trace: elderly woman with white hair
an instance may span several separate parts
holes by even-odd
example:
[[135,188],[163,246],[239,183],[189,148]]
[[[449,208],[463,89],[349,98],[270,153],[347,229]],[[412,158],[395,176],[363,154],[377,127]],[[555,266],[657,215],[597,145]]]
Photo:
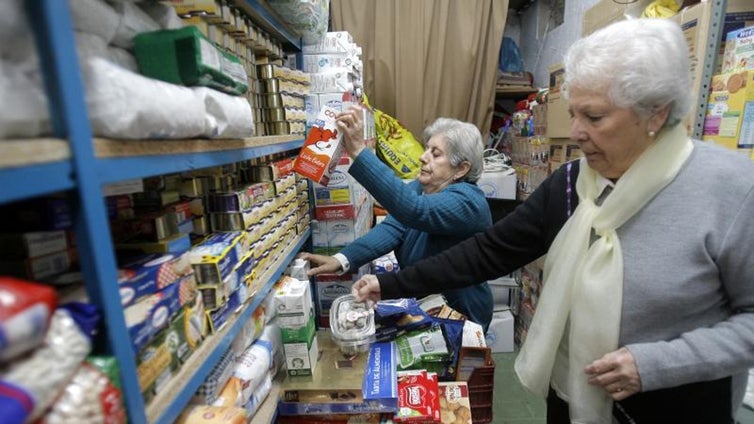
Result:
[[[308,275],[344,272],[355,269],[394,250],[400,268],[446,249],[492,225],[491,212],[483,192],[476,184],[483,170],[483,144],[480,131],[473,124],[449,118],[438,118],[424,130],[423,138],[426,149],[420,158],[421,170],[416,180],[405,184],[365,145],[361,109],[354,107],[340,114],[337,119],[338,128],[342,132],[345,149],[354,160],[348,171],[388,212],[387,218],[367,233],[331,256],[303,253],[299,257],[310,260],[313,266]],[[449,306],[481,325],[486,332],[492,317],[493,303],[491,291],[485,280],[467,279],[464,288],[443,290],[439,288],[431,293],[442,292]]]
[[358,297],[373,299],[419,295],[438,288],[461,288],[466,281],[485,280],[505,275],[546,253],[543,287],[532,323],[515,364],[516,374],[527,389],[548,399],[547,423],[731,423],[745,391],[747,369],[754,366],[754,203],[754,163],[734,152],[689,138],[684,121],[691,107],[688,47],[679,25],[664,19],[641,19],[616,22],[574,43],[566,54],[564,83],[572,121],[570,137],[580,145],[584,157],[561,166],[520,206],[485,232],[397,273],[365,276],[353,286]]

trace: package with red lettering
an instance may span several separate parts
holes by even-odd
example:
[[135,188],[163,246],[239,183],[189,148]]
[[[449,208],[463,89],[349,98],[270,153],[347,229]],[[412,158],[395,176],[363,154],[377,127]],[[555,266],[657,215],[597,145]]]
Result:
[[398,411],[394,417],[394,421],[398,423],[440,423],[440,416],[439,393],[437,377],[429,374],[424,370],[411,370],[398,372]]
[[294,171],[324,186],[328,185],[331,174],[343,153],[341,141],[342,134],[337,130],[336,117],[339,111],[328,106],[322,106],[317,117],[308,133],[305,141],[294,164]]

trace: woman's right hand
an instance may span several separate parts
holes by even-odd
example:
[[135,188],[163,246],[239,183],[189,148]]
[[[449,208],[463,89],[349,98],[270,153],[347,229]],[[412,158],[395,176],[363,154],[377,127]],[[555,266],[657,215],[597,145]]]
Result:
[[363,110],[360,106],[352,105],[347,110],[338,114],[336,118],[336,124],[342,135],[342,142],[347,152],[351,158],[356,158],[366,146],[363,134],[364,130],[363,115]]
[[368,303],[373,304],[381,300],[381,291],[379,281],[375,275],[368,274],[363,276],[356,282],[352,285],[352,294],[356,299],[356,300],[361,302],[365,301]]
[[310,262],[310,270],[306,273],[309,277],[324,273],[336,273],[341,271],[341,265],[339,261],[332,256],[328,256],[304,252],[298,255],[298,258],[306,260]]

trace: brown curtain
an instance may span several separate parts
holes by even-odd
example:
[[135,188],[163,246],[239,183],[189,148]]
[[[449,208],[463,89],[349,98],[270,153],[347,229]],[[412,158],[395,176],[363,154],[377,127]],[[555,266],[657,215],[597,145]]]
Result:
[[424,126],[441,116],[459,119],[476,124],[484,137],[489,130],[494,104],[499,52],[507,15],[508,0],[331,0],[332,31],[349,31],[358,45],[362,47],[362,60],[364,64],[364,90],[373,106],[396,118],[420,140]]

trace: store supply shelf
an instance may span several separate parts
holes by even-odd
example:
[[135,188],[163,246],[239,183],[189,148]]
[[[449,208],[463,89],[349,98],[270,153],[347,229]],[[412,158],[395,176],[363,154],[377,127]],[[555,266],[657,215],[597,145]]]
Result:
[[196,391],[220,359],[242,327],[262,301],[282,274],[288,264],[302,247],[311,234],[309,229],[278,258],[272,271],[259,277],[265,284],[262,289],[232,317],[221,330],[207,338],[182,366],[181,371],[170,380],[147,406],[147,418],[149,423],[173,423],[184,409]]
[[300,50],[302,44],[300,35],[280,23],[284,22],[275,12],[270,9],[266,1],[260,0],[234,0],[235,5],[243,10],[255,19],[253,20],[278,39],[285,42],[287,45],[288,49],[292,48],[296,50]]
[[509,98],[526,97],[531,94],[537,93],[539,90],[536,88],[521,87],[519,88],[497,87],[495,91],[497,96]]
[[252,418],[251,422],[263,424],[275,424],[277,417],[277,409],[282,383],[285,377],[285,370],[279,372],[273,381],[270,392],[265,400],[261,404],[257,411]]
[[285,135],[232,139],[146,140],[118,140],[99,138],[94,139],[94,155],[99,159],[96,164],[98,176],[103,183],[110,183],[130,179],[197,169],[257,158],[298,149],[303,145],[303,137],[299,135]]
[[10,202],[36,196],[73,188],[74,182],[72,174],[71,151],[68,142],[62,139],[47,138],[39,139],[0,140],[0,181],[18,182],[14,184],[5,184],[0,192],[0,203]]

